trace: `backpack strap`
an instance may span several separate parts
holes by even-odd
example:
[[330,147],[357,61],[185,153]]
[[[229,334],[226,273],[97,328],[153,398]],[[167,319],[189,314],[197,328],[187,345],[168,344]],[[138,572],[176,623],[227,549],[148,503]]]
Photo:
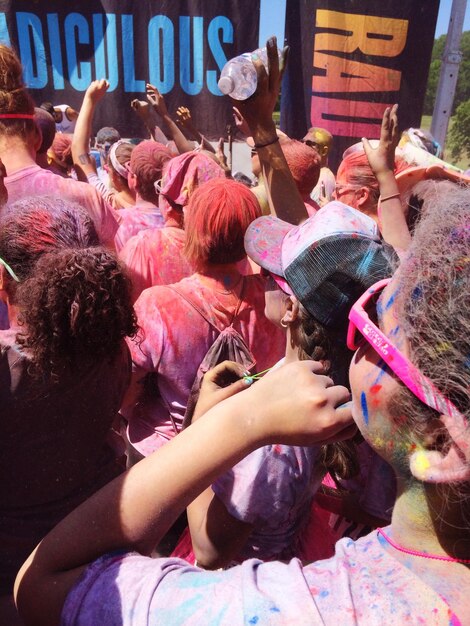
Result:
[[166,285],[166,287],[177,293],[180,296],[194,309],[198,312],[205,321],[219,333],[221,332],[221,329],[217,327],[217,326],[202,309],[202,308],[192,300],[181,290],[174,285]]

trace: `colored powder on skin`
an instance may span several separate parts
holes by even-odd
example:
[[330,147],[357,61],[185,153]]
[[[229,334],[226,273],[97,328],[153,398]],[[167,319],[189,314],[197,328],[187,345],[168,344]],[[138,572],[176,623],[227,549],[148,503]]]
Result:
[[368,425],[369,421],[369,415],[367,403],[366,395],[363,391],[361,394],[361,406],[365,424]]
[[391,307],[395,300],[397,293],[397,291],[395,291],[390,297],[386,304],[385,303],[384,311],[386,311]]
[[377,394],[382,388],[382,386],[377,384],[375,385],[374,385],[370,388],[370,392],[373,394]]
[[470,369],[470,355],[468,355],[465,360],[464,362],[464,366],[466,369]]

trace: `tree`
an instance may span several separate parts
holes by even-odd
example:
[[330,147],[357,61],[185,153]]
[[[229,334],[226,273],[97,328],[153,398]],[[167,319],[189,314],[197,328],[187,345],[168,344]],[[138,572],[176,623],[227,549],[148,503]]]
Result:
[[451,149],[451,155],[453,159],[459,159],[465,157],[470,158],[470,98],[467,101],[460,104],[457,109],[452,121],[452,125],[449,132],[449,146]]
[[[423,113],[426,115],[432,115],[433,111],[437,88],[445,45],[446,35],[441,35],[434,43],[432,54],[427,86],[425,97]],[[454,101],[453,112],[455,112],[459,105],[470,98],[470,31],[466,31],[462,35],[460,46],[462,54],[462,61],[460,65],[458,79]]]

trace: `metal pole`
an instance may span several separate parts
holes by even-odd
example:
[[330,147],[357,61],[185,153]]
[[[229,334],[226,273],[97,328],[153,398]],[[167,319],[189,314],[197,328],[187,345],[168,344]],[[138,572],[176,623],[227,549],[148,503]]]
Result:
[[467,0],[453,0],[449,25],[445,48],[442,59],[442,64],[432,119],[431,132],[437,141],[444,147],[455,94],[459,68],[462,57],[459,47],[463,28]]

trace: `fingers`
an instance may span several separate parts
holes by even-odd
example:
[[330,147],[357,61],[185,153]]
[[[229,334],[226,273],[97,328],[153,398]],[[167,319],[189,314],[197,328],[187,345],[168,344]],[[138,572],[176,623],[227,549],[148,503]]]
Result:
[[245,375],[244,368],[238,363],[230,361],[224,361],[210,370],[204,375],[203,384],[213,384],[220,387],[223,387],[235,381],[237,381]]
[[290,50],[290,46],[285,46],[282,51],[281,56],[279,63],[280,79],[281,81],[287,66]]
[[234,120],[237,126],[238,125],[242,123],[243,123],[243,117],[239,110],[234,106],[232,108],[233,112]]
[[278,84],[280,75],[279,62],[278,50],[277,45],[277,38],[274,36],[269,38],[266,45],[267,51],[269,86],[269,90],[277,89]]

